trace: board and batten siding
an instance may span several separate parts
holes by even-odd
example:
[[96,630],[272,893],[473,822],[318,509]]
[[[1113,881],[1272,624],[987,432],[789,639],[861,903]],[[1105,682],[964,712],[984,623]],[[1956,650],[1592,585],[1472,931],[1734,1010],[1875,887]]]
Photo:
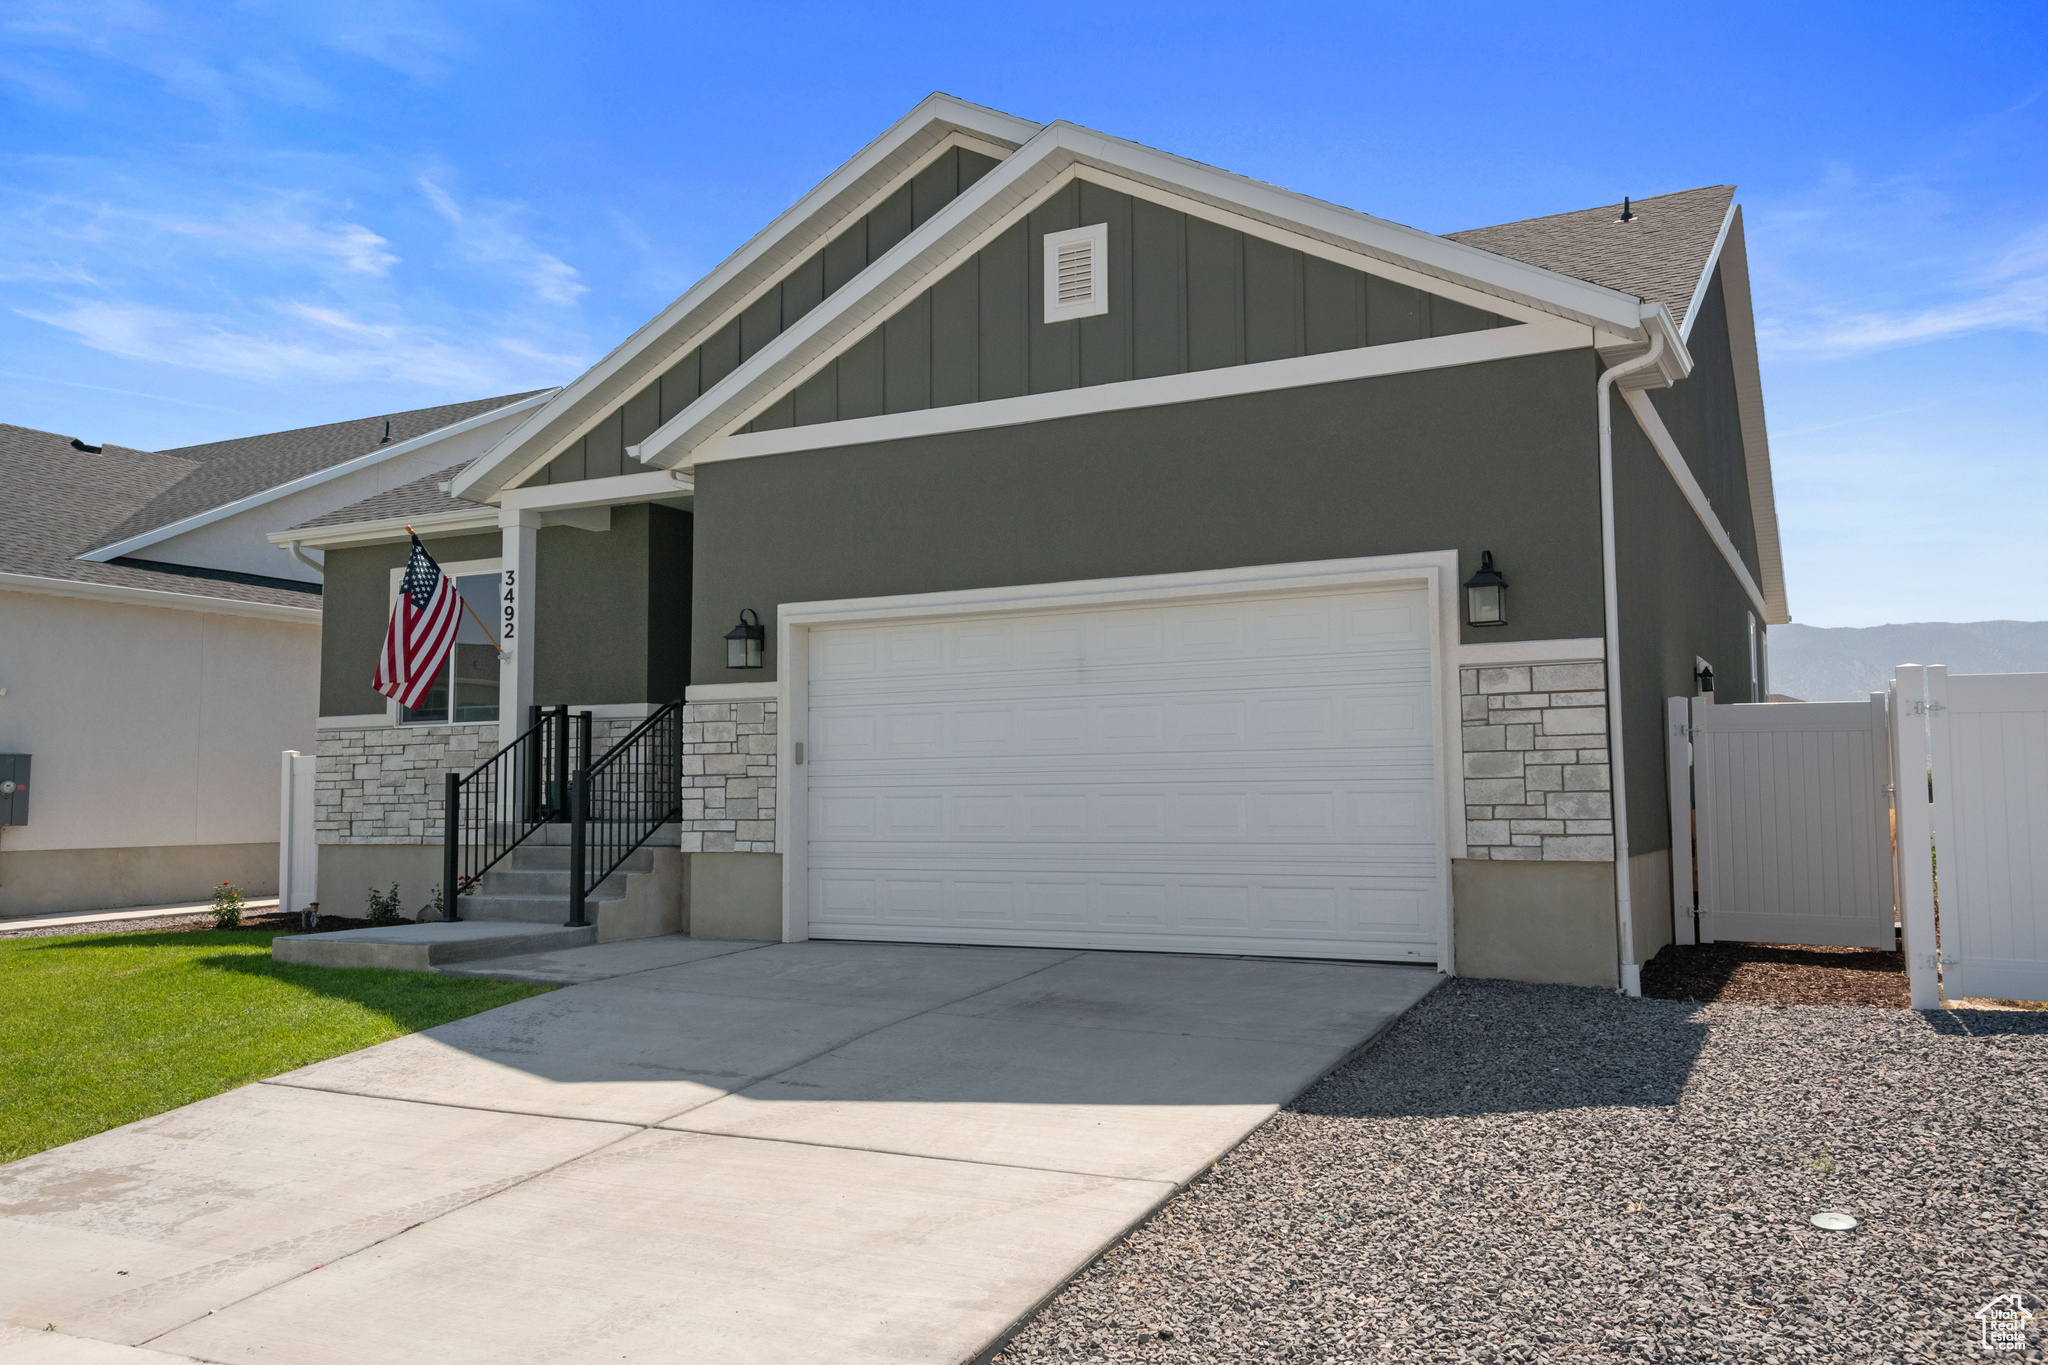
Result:
[[1752,576],[1761,576],[1748,475],[1722,275],[1718,269],[1693,321],[1686,345],[1695,363],[1690,375],[1669,388],[1648,390],[1648,395]]
[[639,391],[526,482],[526,486],[566,483],[629,473],[626,448],[641,441],[814,308],[998,164],[994,159],[960,146],[943,151],[892,194],[792,270],[742,312]]
[[[1325,353],[1515,324],[1496,315],[1310,255],[1083,180],[1076,180],[919,295],[817,373],[774,401],[743,430],[761,431],[991,400]],[[1047,324],[1042,304],[1044,235],[1098,223],[1108,224],[1107,283],[1111,304],[1105,314]]]

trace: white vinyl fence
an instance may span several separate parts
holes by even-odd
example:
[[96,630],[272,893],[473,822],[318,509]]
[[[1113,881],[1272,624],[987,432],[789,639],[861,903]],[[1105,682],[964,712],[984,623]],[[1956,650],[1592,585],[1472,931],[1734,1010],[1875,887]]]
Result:
[[[1697,853],[1697,936],[1703,942],[1721,940],[1892,948],[1896,934],[1890,819],[1890,753],[1885,697],[1878,693],[1865,702],[1718,705],[1709,700],[1672,699],[1673,774],[1683,773],[1683,742],[1689,741]],[[1685,793],[1674,783],[1673,829],[1683,839]],[[1678,907],[1693,905],[1692,887],[1674,885]],[[1691,939],[1682,923],[1678,941]]]
[[1941,998],[2048,999],[2048,674],[1949,675],[1943,666],[1899,667],[1890,693],[1898,772],[1898,851],[1908,969],[1915,1008],[1936,1008]]
[[1675,937],[1678,943],[1722,940],[1889,948],[1902,935],[1914,1009],[1937,1009],[1945,998],[2048,999],[2048,674],[1949,675],[1943,666],[1902,665],[1888,691],[1864,702],[1716,705],[1709,699],[1671,698],[1667,706]]
[[282,750],[278,896],[280,910],[289,913],[300,911],[317,898],[317,851],[314,839],[314,822],[316,755]]

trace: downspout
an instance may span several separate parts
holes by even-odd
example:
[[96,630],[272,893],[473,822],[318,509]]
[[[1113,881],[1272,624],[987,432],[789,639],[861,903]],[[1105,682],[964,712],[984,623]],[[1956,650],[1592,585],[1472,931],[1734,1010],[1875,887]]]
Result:
[[1627,810],[1621,709],[1622,699],[1612,427],[1612,384],[1618,379],[1658,364],[1666,344],[1662,328],[1656,328],[1650,348],[1644,355],[1611,367],[1600,376],[1597,385],[1605,624],[1604,642],[1608,707],[1607,717],[1613,814],[1618,976],[1622,990],[1629,996],[1641,996],[1640,965],[1634,962],[1633,929],[1628,865]]
[[311,559],[300,548],[300,542],[295,540],[287,543],[285,547],[293,559],[311,571],[324,580],[324,566],[320,563]]

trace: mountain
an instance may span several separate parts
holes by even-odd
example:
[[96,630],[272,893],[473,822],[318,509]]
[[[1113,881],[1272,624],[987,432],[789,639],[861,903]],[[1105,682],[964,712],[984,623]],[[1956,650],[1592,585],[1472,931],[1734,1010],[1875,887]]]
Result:
[[2048,672],[2048,622],[1990,621],[1971,623],[1913,623],[1861,628],[1823,628],[1794,624],[1769,628],[1768,680],[1772,693],[1813,701],[1860,700],[1871,692],[1884,690],[1899,663],[1944,664],[1950,673]]

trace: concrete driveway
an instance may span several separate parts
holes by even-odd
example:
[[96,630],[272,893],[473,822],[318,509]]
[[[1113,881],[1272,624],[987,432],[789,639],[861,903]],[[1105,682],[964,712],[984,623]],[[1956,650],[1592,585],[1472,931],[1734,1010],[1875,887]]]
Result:
[[816,942],[766,946],[665,939],[468,965],[458,970],[579,984],[313,1066],[0,1168],[0,1321],[38,1330],[43,1351],[74,1338],[80,1362],[129,1356],[90,1342],[148,1347],[133,1358],[308,1365],[511,1365],[515,1362],[959,1362],[984,1351],[1076,1271],[1313,1080],[1369,1041],[1442,979],[1420,968],[1181,956]]

